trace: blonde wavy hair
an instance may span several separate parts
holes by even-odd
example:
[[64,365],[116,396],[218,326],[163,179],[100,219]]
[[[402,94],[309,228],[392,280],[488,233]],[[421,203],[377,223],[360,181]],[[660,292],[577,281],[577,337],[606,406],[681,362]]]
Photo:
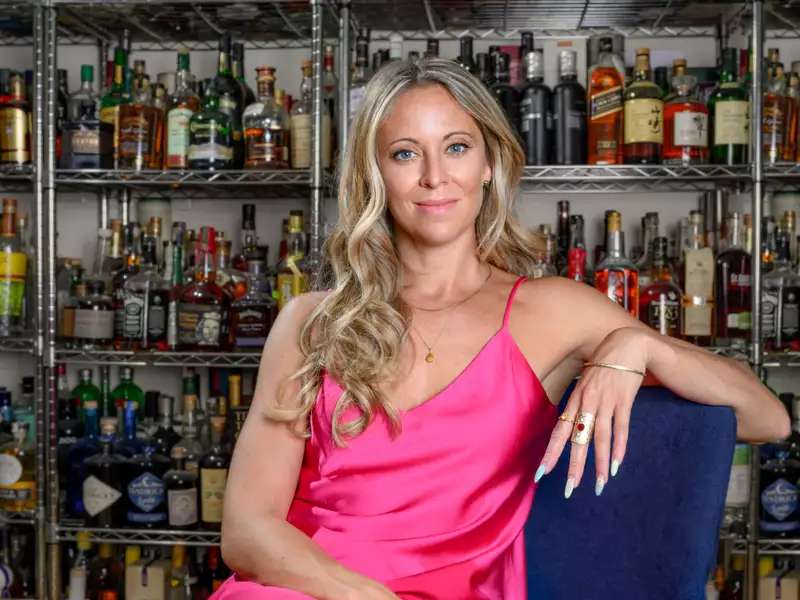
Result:
[[[265,414],[270,419],[293,423],[296,434],[309,437],[308,418],[318,396],[324,368],[344,389],[333,411],[332,436],[337,446],[346,446],[345,438],[361,434],[380,410],[388,417],[395,434],[401,430],[397,411],[378,389],[378,382],[390,380],[396,368],[400,351],[409,331],[410,311],[401,298],[400,261],[393,237],[393,226],[377,156],[377,132],[394,101],[404,91],[421,84],[441,84],[476,122],[482,134],[492,174],[475,226],[480,260],[517,275],[530,275],[544,248],[541,239],[521,226],[511,211],[524,164],[524,155],[517,137],[500,106],[482,82],[452,60],[428,57],[417,62],[395,61],[384,65],[367,84],[363,103],[353,120],[338,184],[338,221],[324,248],[324,263],[317,287],[331,290],[312,312],[300,333],[300,348],[304,357],[301,367],[292,377],[300,382],[300,403],[293,408],[270,407]],[[360,414],[358,418],[341,424],[342,413],[353,405]]]

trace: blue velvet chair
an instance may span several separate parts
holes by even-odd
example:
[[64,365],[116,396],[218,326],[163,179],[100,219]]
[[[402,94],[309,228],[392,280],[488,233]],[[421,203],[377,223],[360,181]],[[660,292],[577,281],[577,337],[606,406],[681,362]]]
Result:
[[[626,457],[616,477],[610,479],[599,499],[595,494],[594,452],[591,444],[582,481],[569,500],[563,498],[569,459],[569,443],[556,468],[541,479],[525,532],[529,600],[703,600],[706,580],[715,564],[719,532],[736,437],[736,420],[732,409],[687,402],[663,387],[642,387],[634,403]],[[561,401],[559,413],[563,411],[572,387]]]

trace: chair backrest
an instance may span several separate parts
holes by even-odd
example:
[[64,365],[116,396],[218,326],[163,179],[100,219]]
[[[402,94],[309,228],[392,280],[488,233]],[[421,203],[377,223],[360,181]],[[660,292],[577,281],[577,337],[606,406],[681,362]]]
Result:
[[[716,559],[718,539],[736,437],[736,420],[732,409],[688,402],[662,387],[642,387],[632,410],[628,447],[617,477],[611,478],[600,497],[594,495],[595,472],[593,447],[591,443],[582,481],[569,500],[563,498],[569,462],[569,443],[556,468],[540,480],[525,532],[528,598],[536,600],[704,600],[704,586]],[[563,411],[572,386],[560,403],[559,413]]]

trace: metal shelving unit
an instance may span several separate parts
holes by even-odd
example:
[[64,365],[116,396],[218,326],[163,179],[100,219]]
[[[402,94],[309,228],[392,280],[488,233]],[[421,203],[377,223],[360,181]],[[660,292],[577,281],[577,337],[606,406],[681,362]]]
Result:
[[56,348],[56,361],[60,363],[83,365],[109,365],[142,367],[146,366],[157,367],[221,367],[258,369],[261,355],[260,351],[216,352],[178,352],[156,351],[131,351],[63,349]]
[[126,544],[171,545],[178,543],[189,546],[215,546],[220,544],[220,532],[197,530],[190,531],[163,529],[92,528],[88,528],[80,525],[71,525],[63,524],[54,528],[51,538],[54,542],[75,541],[78,531],[84,531],[89,533],[91,541]]

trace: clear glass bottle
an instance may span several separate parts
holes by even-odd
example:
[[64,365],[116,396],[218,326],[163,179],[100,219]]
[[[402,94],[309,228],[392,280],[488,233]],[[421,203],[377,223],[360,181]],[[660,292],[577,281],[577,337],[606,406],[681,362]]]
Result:
[[23,309],[24,305],[28,256],[22,251],[16,232],[16,218],[17,204],[14,198],[3,198],[2,203],[2,213],[0,217],[0,264],[4,265],[0,272],[0,337],[7,337],[21,334],[24,329],[24,318]]
[[744,346],[750,337],[752,309],[751,294],[751,276],[752,260],[750,254],[742,247],[742,227],[741,214],[733,213],[726,219],[727,247],[716,257],[716,302],[717,344],[724,345]]
[[688,75],[677,75],[672,81],[674,96],[664,105],[664,141],[662,159],[665,164],[704,164],[708,162],[708,107],[695,96],[696,77]]
[[[293,104],[290,118],[291,140],[291,167],[301,169],[310,168],[311,162],[312,133],[311,84],[312,65],[310,60],[303,62],[302,67],[303,76],[300,91],[300,98]],[[322,127],[323,139],[322,150],[323,168],[329,168],[331,159],[331,117],[327,110],[322,114]]]
[[600,54],[596,65],[592,66],[589,73],[588,108],[588,163],[602,165],[619,164],[623,163],[623,96],[624,80],[617,68],[618,59],[613,52],[613,40],[609,38],[600,38],[599,43]]
[[114,339],[114,309],[111,297],[105,294],[105,283],[101,280],[92,280],[87,283],[88,295],[78,300],[75,310],[75,342],[83,348],[89,350],[110,346]]
[[63,146],[59,166],[63,169],[111,169],[114,164],[113,155],[114,131],[112,125],[101,120],[99,110],[100,99],[93,88],[93,65],[81,65],[81,87],[69,97],[63,135]]
[[662,90],[651,81],[650,52],[647,48],[637,49],[633,83],[626,88],[624,98],[624,137],[623,156],[626,164],[656,164],[660,163],[663,140],[663,109]]
[[653,262],[650,271],[647,285],[642,287],[639,300],[639,312],[640,320],[663,335],[674,337],[680,337],[682,329],[681,318],[681,306],[682,292],[674,281],[667,257],[669,241],[666,237],[657,237],[652,241]]
[[789,234],[782,230],[777,236],[777,256],[773,270],[763,276],[762,299],[762,325],[763,337],[769,349],[781,349],[789,347],[798,340],[798,305],[800,301],[800,274],[793,271],[790,257]]
[[245,168],[253,169],[288,168],[289,164],[284,155],[283,149],[288,146],[286,138],[288,133],[285,122],[281,119],[280,110],[274,101],[275,68],[268,66],[256,68],[257,74],[258,101],[245,109],[243,117],[245,133]]
[[294,210],[289,213],[289,233],[287,241],[287,254],[278,266],[277,287],[279,296],[277,308],[282,309],[292,298],[306,292],[308,287],[308,274],[305,261],[306,243],[306,238],[303,227],[303,211]]
[[762,121],[764,158],[772,165],[782,160],[786,138],[787,122],[786,79],[782,64],[776,63],[771,67],[763,97],[763,117]]
[[231,308],[231,322],[230,331],[232,339],[232,346],[239,348],[262,348],[277,314],[277,305],[268,290],[269,286],[265,276],[266,266],[263,259],[254,258],[248,260],[247,293],[233,301]]
[[369,63],[369,52],[370,30],[367,28],[361,28],[358,33],[356,39],[356,57],[354,70],[349,93],[349,121],[351,121],[360,108],[364,101],[366,85],[370,79],[370,75],[368,71]]
[[128,339],[132,337],[131,333],[125,330],[126,323],[125,300],[125,284],[130,278],[139,273],[140,268],[139,233],[138,224],[130,223],[125,227],[124,236],[124,243],[125,267],[116,272],[112,279],[112,299],[114,304],[115,318],[114,330],[115,334],[115,348],[119,350],[125,347]]
[[594,284],[596,288],[627,311],[633,316],[638,318],[639,299],[638,271],[635,265],[628,260],[625,254],[624,235],[621,224],[621,216],[619,212],[612,210],[606,212],[606,237],[605,256],[597,266],[595,271]]
[[190,61],[188,49],[179,51],[177,61],[176,88],[169,101],[169,107],[166,119],[166,157],[165,164],[167,168],[180,169],[186,169],[189,165],[188,157],[190,140],[189,126],[192,116],[200,110],[200,99],[189,84],[190,72]]

